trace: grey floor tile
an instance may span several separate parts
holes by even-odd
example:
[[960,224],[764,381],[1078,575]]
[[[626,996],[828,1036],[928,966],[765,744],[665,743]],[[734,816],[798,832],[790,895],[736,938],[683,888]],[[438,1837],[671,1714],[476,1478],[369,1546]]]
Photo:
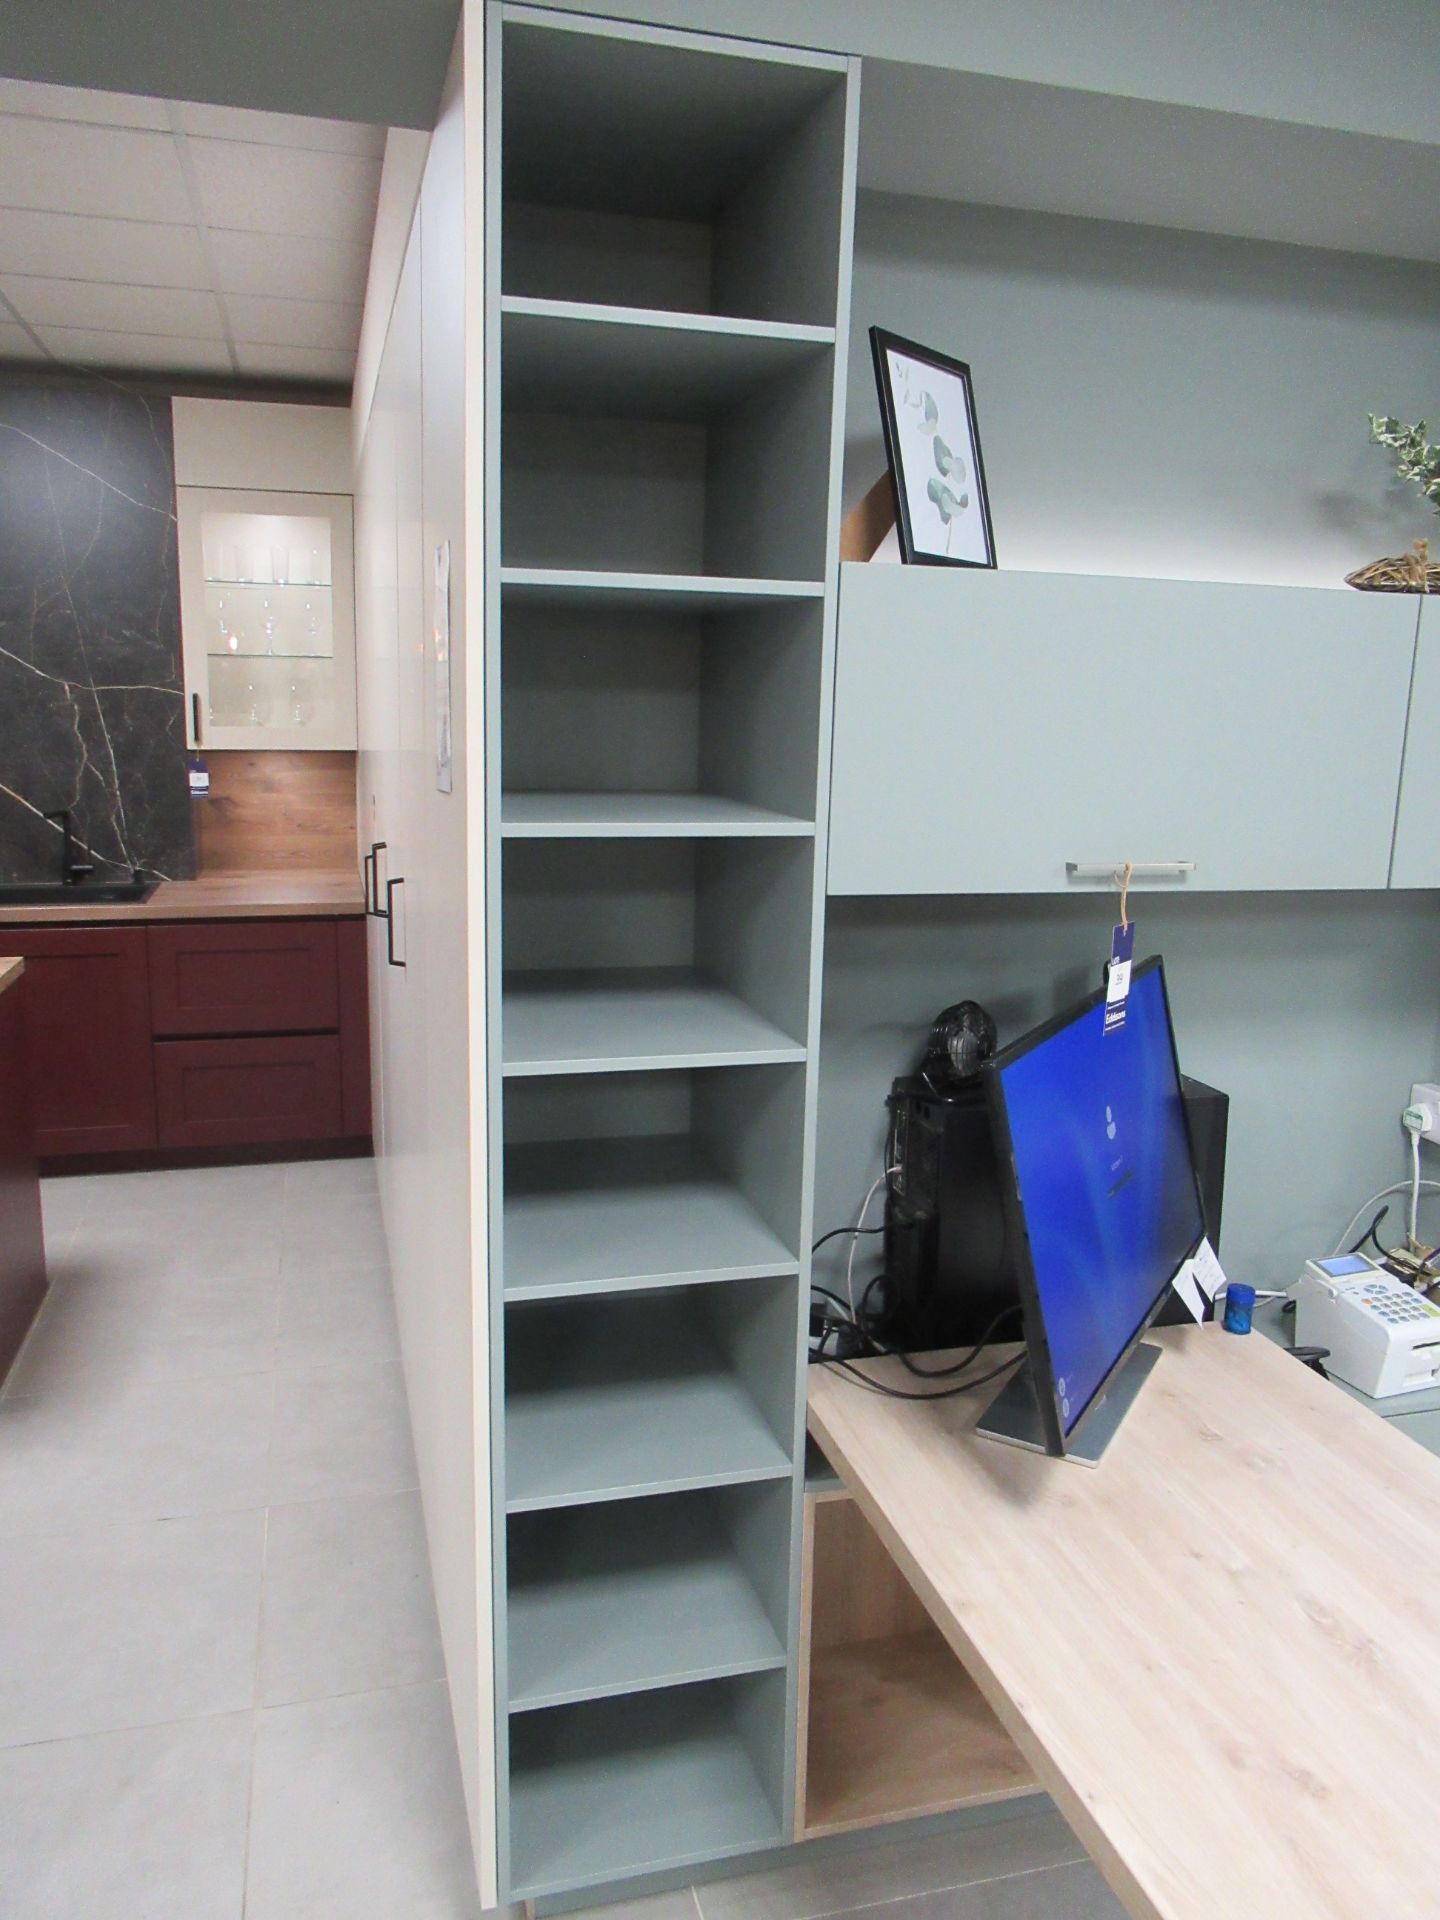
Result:
[[276,1363],[282,1367],[326,1367],[392,1361],[398,1357],[398,1337],[389,1268],[366,1261],[325,1259],[285,1266],[279,1299]]
[[268,1706],[441,1679],[444,1671],[419,1495],[410,1492],[272,1508],[269,1518],[260,1661],[260,1702]]
[[90,1202],[88,1183],[82,1178],[47,1178],[41,1181],[42,1217],[47,1244],[71,1233],[83,1218]]
[[22,1920],[241,1920],[253,1716],[247,1713],[0,1751],[0,1835],[4,1835],[0,1879],[0,1911]]
[[282,1370],[274,1375],[275,1408],[269,1474],[270,1505],[413,1489],[417,1483],[403,1379],[398,1363],[362,1367]]
[[88,1525],[76,1531],[33,1536],[7,1550],[0,1590],[0,1747],[249,1709],[254,1697],[264,1539],[264,1515],[240,1513],[168,1521]]
[[266,1373],[200,1380],[160,1380],[122,1385],[100,1369],[82,1373],[43,1394],[0,1399],[0,1536],[68,1529],[78,1518],[160,1518],[264,1506],[274,1375]]
[[949,1830],[895,1838],[819,1854],[803,1853],[783,1865],[698,1886],[696,1894],[705,1920],[808,1920],[1060,1864],[1085,1860],[1084,1850],[1058,1812],[1045,1800],[1034,1808],[1001,1818],[984,1819]]
[[1087,1862],[1036,1870],[860,1909],[854,1920],[926,1920],[1126,1920],[1124,1910],[1093,1865]]
[[193,1379],[266,1370],[273,1364],[279,1293],[278,1276],[262,1273],[117,1273],[101,1260],[83,1279],[66,1272],[65,1263],[53,1263],[51,1290],[23,1354],[5,1385],[12,1396],[45,1393],[86,1370],[103,1369],[112,1384],[166,1377]]
[[266,1710],[260,1714],[252,1801],[245,1920],[469,1920],[479,1915],[468,1832],[445,1687],[432,1684]]
[[372,1157],[349,1157],[336,1159],[289,1163],[285,1169],[285,1204],[287,1209],[302,1208],[316,1199],[330,1196],[375,1195],[378,1191],[378,1167]]
[[575,1915],[574,1920],[700,1920],[694,1889],[687,1887],[630,1900],[623,1900],[585,1909]]

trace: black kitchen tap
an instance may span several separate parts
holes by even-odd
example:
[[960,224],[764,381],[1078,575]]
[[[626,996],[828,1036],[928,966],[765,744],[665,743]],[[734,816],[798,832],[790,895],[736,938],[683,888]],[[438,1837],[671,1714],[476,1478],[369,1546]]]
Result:
[[43,815],[48,823],[58,823],[62,834],[62,883],[68,886],[75,885],[94,872],[93,863],[79,859],[77,854],[80,844],[75,838],[72,830],[70,809],[61,809]]

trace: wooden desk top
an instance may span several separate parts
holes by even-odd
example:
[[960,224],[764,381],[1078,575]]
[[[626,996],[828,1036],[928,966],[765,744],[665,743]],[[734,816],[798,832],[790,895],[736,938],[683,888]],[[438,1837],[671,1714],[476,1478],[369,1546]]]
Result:
[[24,970],[24,962],[22,958],[0,957],[0,995],[19,980]]
[[273,918],[319,918],[359,916],[364,910],[363,890],[358,871],[321,871],[229,872],[203,876],[192,881],[162,882],[144,903],[23,905],[0,907],[0,925],[73,925],[260,917]]
[[[1440,1463],[1263,1338],[1235,1338],[1210,1325],[1148,1335],[1167,1349],[1096,1471],[977,1439],[971,1430],[993,1391],[925,1404],[879,1398],[830,1370],[810,1369],[809,1426],[948,1639],[1131,1914],[1142,1920],[1417,1920],[1440,1913],[1436,1799],[1440,1786]],[[893,1361],[866,1364],[875,1378],[915,1384]]]

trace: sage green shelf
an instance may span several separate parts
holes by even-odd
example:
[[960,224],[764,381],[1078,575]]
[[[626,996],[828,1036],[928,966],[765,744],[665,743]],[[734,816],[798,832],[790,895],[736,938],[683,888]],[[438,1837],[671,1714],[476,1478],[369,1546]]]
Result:
[[503,1006],[505,1075],[562,1074],[796,1062],[805,1060],[806,1048],[730,992],[682,968],[619,968],[593,972],[524,973],[506,977]]
[[719,575],[506,566],[500,572],[503,599],[513,604],[581,605],[589,603],[623,609],[630,606],[638,610],[671,606],[698,612],[715,612],[740,607],[823,599],[824,581],[772,579]]
[[[701,1680],[784,1668],[785,1646],[726,1528],[723,1508],[710,1494],[683,1494],[513,1518],[509,1527],[510,1711],[517,1712]],[[770,1551],[777,1559],[786,1549],[783,1534],[773,1528]],[[732,1497],[754,1502],[756,1495],[746,1490]]]
[[760,1777],[738,1720],[742,1702],[734,1690],[765,1684],[759,1679],[721,1681],[522,1715],[511,1722],[512,1898],[529,1898],[775,1845],[785,1837],[779,1815]]
[[814,823],[745,802],[708,794],[663,793],[557,792],[504,794],[501,833],[508,838],[814,838]]
[[716,1294],[715,1289],[512,1306],[507,1309],[507,1428],[506,1507],[511,1513],[699,1487],[731,1485],[791,1476],[791,1457],[761,1403],[778,1400],[782,1383],[768,1353],[737,1361],[726,1348],[726,1321],[756,1307],[755,1288],[794,1287],[793,1281],[737,1283],[718,1290],[726,1299],[696,1307],[696,1297]]
[[504,1222],[507,1302],[799,1273],[798,1257],[765,1223],[739,1189],[710,1167],[687,1137],[640,1137],[549,1143],[507,1149]]

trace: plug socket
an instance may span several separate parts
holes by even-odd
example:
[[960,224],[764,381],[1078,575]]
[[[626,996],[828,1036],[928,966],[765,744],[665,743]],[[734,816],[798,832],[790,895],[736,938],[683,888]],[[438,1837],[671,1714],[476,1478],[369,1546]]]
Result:
[[[1411,1088],[1409,1105],[1402,1123],[1410,1130],[1417,1131],[1422,1140],[1440,1142],[1440,1083],[1414,1083]],[[1410,1117],[1412,1113],[1421,1117],[1423,1123],[1417,1127]]]

